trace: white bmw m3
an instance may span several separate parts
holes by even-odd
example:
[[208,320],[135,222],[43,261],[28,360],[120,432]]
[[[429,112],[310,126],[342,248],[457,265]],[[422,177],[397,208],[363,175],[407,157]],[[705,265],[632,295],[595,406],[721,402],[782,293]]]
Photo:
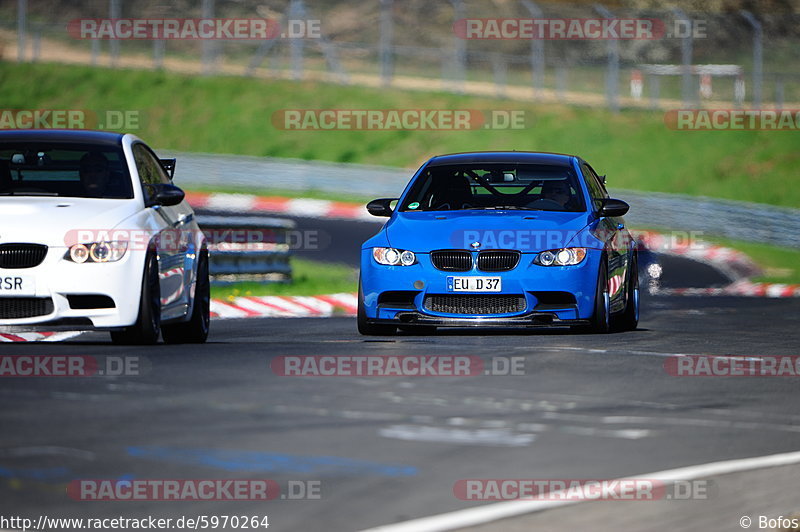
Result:
[[210,303],[208,254],[206,240],[181,189],[172,184],[175,160],[161,160],[142,140],[130,134],[67,130],[0,131],[0,330],[108,329],[114,343],[153,344],[162,336],[166,343],[203,343],[208,336]]

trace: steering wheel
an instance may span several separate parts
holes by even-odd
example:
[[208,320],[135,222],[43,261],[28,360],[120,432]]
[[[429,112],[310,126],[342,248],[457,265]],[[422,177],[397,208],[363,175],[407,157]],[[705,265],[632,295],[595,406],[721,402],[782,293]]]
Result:
[[457,203],[455,206],[448,202],[437,204],[434,210],[445,210],[443,207],[447,207],[446,211],[447,210],[455,210],[469,208],[474,207],[470,204],[465,202],[460,204],[462,205],[459,208]]
[[545,198],[539,198],[528,205],[528,207],[533,208],[544,210],[562,210],[566,208],[565,206],[553,200]]

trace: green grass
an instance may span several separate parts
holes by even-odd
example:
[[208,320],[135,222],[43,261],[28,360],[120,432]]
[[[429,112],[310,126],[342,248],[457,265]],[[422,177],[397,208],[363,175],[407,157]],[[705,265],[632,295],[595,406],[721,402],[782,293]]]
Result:
[[357,280],[358,274],[356,270],[347,266],[339,264],[323,263],[294,258],[291,260],[293,269],[293,278],[291,283],[269,283],[247,282],[228,285],[212,285],[212,298],[227,299],[240,296],[286,295],[297,296],[329,294],[343,292],[352,293],[357,291]]
[[[0,91],[3,109],[55,109],[139,110],[144,117],[142,126],[134,132],[159,149],[241,154],[364,163],[414,168],[431,155],[460,151],[510,149],[551,151],[581,154],[608,177],[612,187],[710,196],[800,207],[800,187],[794,186],[800,159],[796,132],[708,131],[687,132],[670,130],[663,123],[663,113],[632,109],[614,116],[605,110],[519,102],[444,93],[389,90],[306,82],[260,80],[237,77],[205,77],[139,70],[112,70],[72,65],[0,63]],[[310,108],[526,110],[528,119],[524,130],[421,131],[284,131],[272,126],[271,117],[277,110]],[[264,188],[274,188],[265,175]]]
[[736,249],[746,254],[764,270],[764,275],[753,278],[752,281],[792,284],[800,284],[800,250],[777,247],[769,245],[712,237],[704,238],[710,242]]
[[[787,248],[765,244],[749,242],[705,234],[699,236],[699,240],[710,243],[734,249],[745,254],[764,271],[762,275],[750,279],[756,282],[762,282],[792,284],[800,284],[800,249]],[[631,227],[631,231],[649,231],[665,233],[669,232],[668,228],[644,225]]]
[[375,198],[362,196],[340,192],[332,192],[314,189],[299,190],[295,189],[265,188],[260,188],[229,186],[218,186],[194,186],[185,189],[194,192],[219,193],[236,194],[247,194],[259,196],[290,198],[316,199],[364,204]]

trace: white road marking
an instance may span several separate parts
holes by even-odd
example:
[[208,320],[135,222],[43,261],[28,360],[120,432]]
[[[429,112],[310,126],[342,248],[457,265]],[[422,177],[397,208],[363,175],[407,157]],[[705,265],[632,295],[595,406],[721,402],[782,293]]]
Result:
[[647,356],[667,358],[676,357],[680,357],[703,356],[734,360],[758,360],[771,358],[771,355],[732,355],[729,353],[724,354],[694,353],[663,352],[639,350],[612,350],[598,349],[570,346],[552,346],[547,349],[560,350],[577,351],[593,353],[601,353],[611,355],[626,355]]
[[95,456],[93,452],[80,449],[66,447],[52,446],[31,446],[29,447],[20,447],[5,449],[0,449],[0,457],[16,457],[39,456],[65,456],[87,460],[94,460]]
[[[488,523],[502,519],[538,512],[558,507],[577,504],[583,501],[577,500],[553,500],[541,501],[519,500],[502,502],[475,507],[373,528],[363,532],[436,532],[453,530]],[[765,456],[708,463],[625,478],[637,480],[658,479],[667,484],[680,480],[693,480],[750,470],[789,465],[800,463],[800,452],[792,452]]]
[[516,434],[507,429],[479,429],[473,430],[434,426],[402,425],[393,425],[386,428],[379,429],[379,435],[383,437],[404,440],[469,445],[515,447],[523,447],[528,445],[536,439],[536,434]]

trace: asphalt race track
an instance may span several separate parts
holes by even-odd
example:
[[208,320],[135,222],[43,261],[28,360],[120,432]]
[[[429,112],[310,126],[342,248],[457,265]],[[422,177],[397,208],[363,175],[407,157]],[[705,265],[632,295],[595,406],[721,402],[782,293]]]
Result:
[[[434,336],[402,335],[383,339],[358,336],[353,318],[228,320],[213,322],[209,344],[198,346],[116,347],[107,342],[107,334],[91,333],[63,343],[2,344],[2,354],[119,357],[138,361],[140,375],[67,378],[7,378],[2,382],[0,419],[5,443],[0,459],[0,496],[16,514],[36,518],[45,508],[48,517],[171,517],[207,515],[268,516],[272,531],[338,531],[357,530],[482,504],[456,499],[452,487],[461,478],[615,478],[708,462],[799,450],[800,414],[797,410],[797,381],[789,377],[672,377],[663,367],[671,354],[797,355],[800,302],[796,299],[645,297],[638,331],[603,336],[570,334],[557,331],[515,332],[446,331]],[[289,481],[319,481],[322,496],[313,500],[183,502],[149,501],[96,502],[72,500],[64,488],[73,479],[249,479],[275,479],[286,495]],[[475,355],[491,368],[507,357],[522,357],[525,374],[460,377],[284,377],[271,371],[270,362],[283,355]],[[691,262],[665,261],[665,280],[691,287],[697,277],[713,283],[715,273]],[[341,262],[351,262],[356,250],[338,246],[338,237],[331,239]],[[733,518],[729,530],[739,529]]]

